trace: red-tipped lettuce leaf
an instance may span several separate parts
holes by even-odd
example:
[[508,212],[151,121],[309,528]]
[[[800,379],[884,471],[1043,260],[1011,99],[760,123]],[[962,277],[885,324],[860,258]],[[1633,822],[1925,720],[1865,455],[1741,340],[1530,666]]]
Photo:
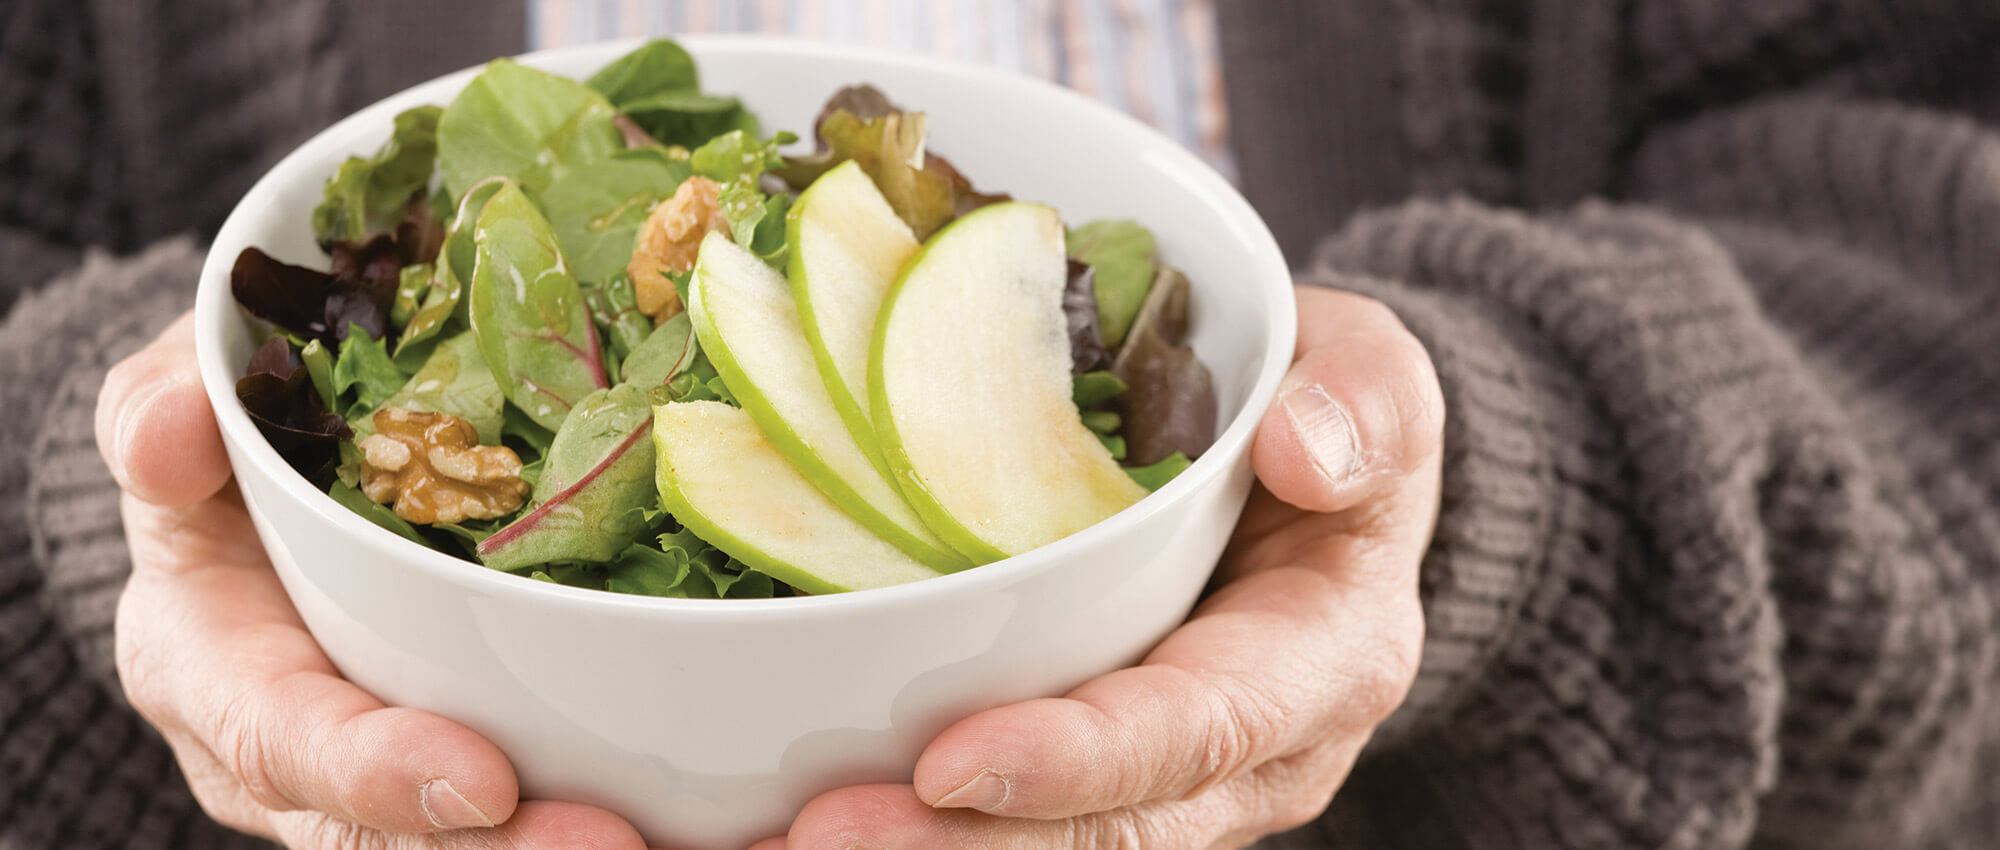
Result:
[[236,384],[237,397],[267,440],[294,469],[317,483],[324,483],[330,476],[340,442],[353,436],[345,421],[325,408],[303,364],[283,337],[273,337],[255,350],[244,376]]
[[1160,462],[1177,452],[1196,459],[1212,444],[1215,436],[1217,399],[1210,374],[1190,347],[1181,344],[1187,326],[1189,285],[1184,275],[1163,264],[1124,344],[1114,361],[1111,371],[1129,387],[1115,405],[1121,415],[1129,465],[1144,466]]
[[1073,375],[1079,375],[1098,369],[1109,361],[1110,357],[1099,331],[1099,313],[1094,284],[1094,268],[1071,259],[1068,263],[1068,278],[1062,301],[1063,309],[1066,317],[1073,364]]

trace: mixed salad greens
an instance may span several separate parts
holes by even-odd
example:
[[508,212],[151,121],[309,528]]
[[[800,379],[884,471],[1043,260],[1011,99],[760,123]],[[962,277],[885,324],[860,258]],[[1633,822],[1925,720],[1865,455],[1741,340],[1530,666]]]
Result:
[[283,263],[252,247],[236,259],[231,286],[242,308],[274,326],[236,387],[244,408],[287,462],[344,506],[413,542],[537,580],[625,593],[698,598],[766,597],[877,586],[970,567],[1048,542],[1108,515],[1177,475],[1214,440],[1216,404],[1208,373],[1186,345],[1188,280],[1160,261],[1152,235],[1133,221],[1097,221],[1066,229],[1052,209],[981,192],[948,161],[927,150],[925,119],[865,85],[838,91],[815,122],[813,150],[787,157],[794,134],[763,135],[758,118],[735,97],[702,92],[693,58],[671,41],[652,41],[579,83],[502,59],[492,62],[448,106],[407,109],[375,156],[350,158],[328,179],[311,227],[331,262],[325,271]]

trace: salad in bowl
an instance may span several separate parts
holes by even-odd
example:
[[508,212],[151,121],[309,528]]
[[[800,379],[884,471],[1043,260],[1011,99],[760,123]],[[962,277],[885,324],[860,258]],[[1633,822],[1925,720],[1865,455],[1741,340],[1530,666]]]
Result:
[[268,327],[234,387],[242,407],[290,466],[341,505],[412,543],[530,580],[636,595],[723,599],[825,594],[903,584],[1005,559],[1062,539],[1127,508],[1181,473],[1215,441],[1218,401],[1211,374],[1188,343],[1191,282],[1160,257],[1153,234],[1131,219],[1068,221],[1056,208],[975,184],[929,145],[927,118],[866,83],[834,91],[802,141],[790,131],[765,135],[757,115],[736,96],[702,91],[694,58],[676,42],[643,43],[581,81],[504,59],[488,64],[450,100],[400,110],[386,143],[327,174],[309,222],[325,266],[285,263],[255,246],[242,248],[229,270],[233,300]]

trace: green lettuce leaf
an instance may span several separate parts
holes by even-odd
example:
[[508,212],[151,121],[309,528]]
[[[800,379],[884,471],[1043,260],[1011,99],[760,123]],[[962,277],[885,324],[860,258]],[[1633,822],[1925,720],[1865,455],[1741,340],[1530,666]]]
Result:
[[616,111],[602,94],[576,81],[500,59],[489,63],[446,108],[437,122],[438,168],[452,197],[460,197],[475,184],[494,176],[509,177],[530,193],[538,193],[574,169],[603,159],[624,148],[622,135],[613,122]]
[[659,503],[654,481],[654,452],[651,436],[651,403],[645,392],[627,384],[593,393],[579,402],[557,432],[546,457],[545,467],[535,487],[533,508],[478,545],[480,561],[495,569],[510,570],[561,561],[607,562],[626,549],[647,527],[643,512]]
[[386,230],[399,218],[411,196],[427,189],[437,154],[439,120],[443,110],[426,104],[396,115],[392,135],[372,158],[350,157],[325,184],[324,198],[311,215],[315,235],[323,250],[340,241],[356,241]]
[[336,410],[339,393],[334,389],[333,370],[334,362],[332,354],[317,338],[308,342],[301,350],[299,355],[315,390],[321,402],[327,410]]
[[336,401],[342,400],[352,390],[354,396],[336,411],[344,417],[352,419],[370,413],[399,390],[409,378],[390,358],[383,343],[364,334],[351,332],[341,344],[330,374]]
[[814,127],[820,148],[814,154],[791,158],[772,172],[796,190],[802,190],[826,171],[850,159],[859,163],[898,214],[921,241],[958,216],[1007,196],[979,193],[950,162],[926,150],[927,124],[924,114],[904,111],[870,86],[841,89],[826,105]]
[[456,319],[461,324],[469,321],[464,294],[477,258],[474,230],[487,201],[506,184],[505,178],[493,178],[475,185],[460,201],[431,270],[422,302],[403,327],[395,353],[400,362],[404,361],[406,352],[415,352],[421,342],[434,338]]
[[548,223],[519,187],[509,182],[482,209],[473,237],[477,254],[470,293],[470,322],[481,352],[508,399],[544,427],[557,432],[572,407],[593,392],[609,386],[593,321],[576,280],[569,272]]
[[1155,239],[1145,228],[1130,220],[1103,220],[1089,223],[1072,229],[1069,234],[1068,249],[1071,258],[1091,267],[1099,315],[1099,331],[1105,345],[1115,350],[1122,344],[1153,283],[1157,270]]

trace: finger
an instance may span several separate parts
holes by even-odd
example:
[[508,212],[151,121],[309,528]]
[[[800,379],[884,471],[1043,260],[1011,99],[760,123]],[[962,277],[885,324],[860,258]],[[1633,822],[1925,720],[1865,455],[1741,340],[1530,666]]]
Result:
[[749,850],[788,850],[787,838],[784,836],[779,836],[760,841],[750,847]]
[[1336,512],[1362,504],[1432,461],[1440,450],[1444,406],[1434,370],[1425,349],[1385,306],[1359,295],[1304,286],[1299,291],[1300,351],[1262,422],[1252,448],[1253,466],[1261,483],[1279,499],[1308,511]]
[[120,487],[150,502],[167,505],[187,505],[209,497],[229,478],[230,470],[214,416],[204,391],[195,358],[192,313],[185,314],[144,349],[120,362],[107,373],[95,413],[95,430],[99,448]]
[[513,811],[518,791],[511,765],[496,746],[459,724],[413,709],[388,707],[340,677],[301,622],[269,567],[240,504],[219,498],[181,509],[161,508],[129,496],[123,502],[134,555],[134,574],[120,603],[117,632],[121,675],[135,706],[158,725],[184,728],[209,749],[258,803],[275,810],[315,810],[355,824],[396,832],[418,832],[498,824]]
[[1044,820],[1001,817],[963,809],[929,808],[910,786],[879,785],[844,788],[819,796],[802,810],[783,844],[767,843],[751,850],[822,850],[857,847],[920,850],[950,847],[986,850],[1046,850],[1050,848],[1140,848],[1144,850],[1182,850],[1186,848],[1242,848],[1260,837],[1308,823],[1322,812],[1352,763],[1355,748],[1325,749],[1267,767],[1193,799],[1159,801],[1071,818]]
[[914,788],[930,804],[1026,818],[1062,818],[1155,800],[1187,798],[1272,760],[1303,751],[1334,735],[1363,736],[1402,701],[1413,675],[1423,627],[1413,591],[1344,582],[1334,573],[1294,567],[1264,571],[1226,586],[1135,668],[1118,671],[1088,682],[1063,698],[1036,700],[982,712],[949,727],[923,753],[915,769]]
[[565,850],[646,850],[644,840],[628,822],[605,810],[577,804],[533,801],[522,803],[511,819],[496,828],[477,828],[421,835],[387,832],[339,820],[317,812],[295,812],[277,817],[277,831],[286,845],[297,850],[545,850],[556,847]]

